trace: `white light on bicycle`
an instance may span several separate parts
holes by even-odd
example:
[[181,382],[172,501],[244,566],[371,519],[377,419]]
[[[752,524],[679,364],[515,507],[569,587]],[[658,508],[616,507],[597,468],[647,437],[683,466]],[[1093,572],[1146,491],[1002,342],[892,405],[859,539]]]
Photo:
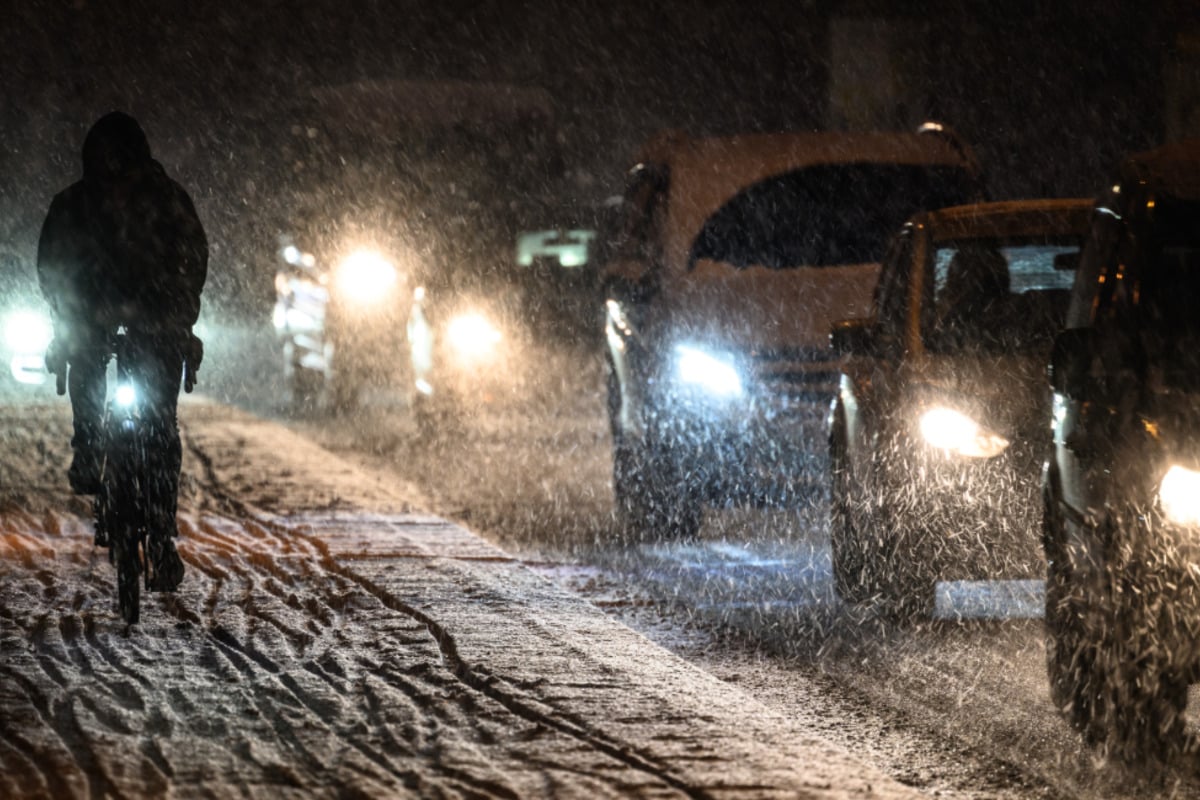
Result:
[[122,384],[117,387],[115,394],[115,400],[117,404],[123,407],[129,407],[133,405],[136,400],[136,389],[130,384]]

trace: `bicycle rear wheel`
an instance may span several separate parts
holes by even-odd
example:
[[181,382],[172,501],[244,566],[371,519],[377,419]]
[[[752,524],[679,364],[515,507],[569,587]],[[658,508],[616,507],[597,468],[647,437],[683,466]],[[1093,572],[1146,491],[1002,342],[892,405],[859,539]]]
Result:
[[121,614],[126,623],[132,625],[138,623],[140,616],[140,588],[141,572],[139,559],[137,537],[127,535],[120,537],[114,545],[118,587],[118,603]]

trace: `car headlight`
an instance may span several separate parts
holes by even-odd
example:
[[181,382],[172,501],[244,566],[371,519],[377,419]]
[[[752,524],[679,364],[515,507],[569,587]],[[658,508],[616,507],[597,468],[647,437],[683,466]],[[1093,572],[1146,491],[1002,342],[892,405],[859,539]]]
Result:
[[23,310],[12,313],[5,321],[4,330],[4,340],[8,349],[20,353],[32,353],[39,354],[45,351],[53,337],[53,328],[47,315],[33,310]]
[[1188,527],[1200,526],[1200,472],[1188,469],[1178,465],[1172,465],[1162,479],[1159,489],[1159,501],[1163,514],[1170,523]]
[[986,429],[966,414],[951,408],[940,406],[925,411],[920,418],[919,426],[922,437],[931,446],[948,453],[970,458],[990,458],[1001,454],[1010,444],[1008,439]]
[[377,252],[365,250],[360,250],[355,252],[339,265],[335,278],[339,291],[354,302],[364,304],[373,303],[388,295],[398,282],[398,273],[393,264]]
[[458,315],[450,319],[446,327],[446,340],[457,356],[464,359],[474,360],[486,357],[492,353],[503,337],[501,331],[485,316],[477,312],[466,312]]
[[719,397],[735,397],[741,395],[743,388],[740,375],[728,356],[720,355],[688,345],[677,345],[676,350],[676,377],[680,383],[701,388],[709,394]]

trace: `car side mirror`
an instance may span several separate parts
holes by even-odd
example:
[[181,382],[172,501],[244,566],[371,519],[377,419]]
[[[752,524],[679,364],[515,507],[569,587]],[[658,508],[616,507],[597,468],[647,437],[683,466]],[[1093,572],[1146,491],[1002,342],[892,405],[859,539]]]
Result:
[[873,357],[878,354],[877,324],[874,318],[861,318],[836,321],[830,331],[830,347],[839,356],[858,356]]
[[1048,376],[1051,387],[1056,393],[1076,397],[1084,392],[1094,350],[1093,343],[1093,331],[1089,328],[1074,328],[1061,331],[1054,340],[1048,372]]

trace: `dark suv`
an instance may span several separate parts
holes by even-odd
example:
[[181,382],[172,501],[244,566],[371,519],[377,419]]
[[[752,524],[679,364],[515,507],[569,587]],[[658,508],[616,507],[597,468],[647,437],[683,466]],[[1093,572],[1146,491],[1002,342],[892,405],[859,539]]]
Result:
[[1135,758],[1165,754],[1183,743],[1188,684],[1196,680],[1200,663],[1200,140],[1166,146],[1128,159],[1097,208],[1074,287],[1065,329],[1055,340],[1051,363],[1054,445],[1043,479],[1044,507],[1043,543],[1048,562],[1046,606],[1049,674],[1053,701],[1090,742],[1118,757]]

